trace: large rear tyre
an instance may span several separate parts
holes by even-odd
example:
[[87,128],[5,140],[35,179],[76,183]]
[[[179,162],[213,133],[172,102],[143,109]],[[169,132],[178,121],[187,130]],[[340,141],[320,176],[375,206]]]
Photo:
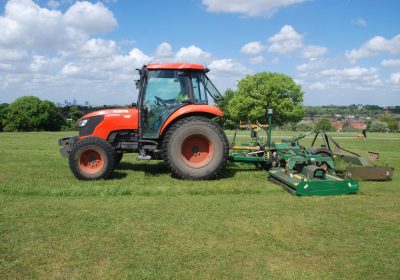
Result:
[[196,180],[211,179],[215,178],[224,167],[227,162],[229,145],[225,134],[220,127],[208,118],[197,116],[181,119],[171,127],[166,134],[163,143],[163,158],[171,172],[179,178]]
[[115,162],[114,150],[110,143],[99,138],[93,137],[89,137],[76,142],[69,155],[69,164],[72,171],[76,178],[83,180],[89,180],[104,179],[109,177],[113,170]]

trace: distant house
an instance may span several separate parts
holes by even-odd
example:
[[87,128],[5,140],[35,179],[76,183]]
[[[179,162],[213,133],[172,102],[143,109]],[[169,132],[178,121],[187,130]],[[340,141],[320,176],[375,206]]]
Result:
[[357,129],[361,130],[366,128],[366,123],[362,120],[358,121],[354,121],[350,122],[350,127],[354,129]]
[[339,120],[331,120],[332,127],[333,126],[334,126],[336,131],[339,132],[342,130],[343,126],[343,122]]

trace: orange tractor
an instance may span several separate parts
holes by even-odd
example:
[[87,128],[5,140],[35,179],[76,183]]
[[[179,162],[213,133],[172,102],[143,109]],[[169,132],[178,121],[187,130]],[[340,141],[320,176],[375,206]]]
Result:
[[195,64],[149,64],[139,70],[140,79],[135,83],[139,91],[137,104],[133,104],[133,108],[102,110],[85,115],[78,122],[79,136],[69,137],[60,139],[59,143],[62,147],[60,151],[62,155],[68,157],[71,170],[78,179],[89,180],[109,177],[122,158],[124,153],[130,153],[137,152],[139,160],[163,159],[172,173],[181,178],[190,179],[207,179],[214,178],[223,168],[227,160],[229,147],[227,138],[223,131],[211,118],[224,115],[218,108],[208,105],[208,96],[217,101],[223,97],[207,76],[208,69],[201,65]]

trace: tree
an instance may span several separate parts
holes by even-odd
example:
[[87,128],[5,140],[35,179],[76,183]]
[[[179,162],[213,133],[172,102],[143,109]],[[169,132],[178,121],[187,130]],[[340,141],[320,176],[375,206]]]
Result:
[[2,104],[0,104],[0,132],[3,131],[4,123],[5,118],[7,113],[8,104],[4,103]]
[[303,92],[300,86],[295,83],[292,78],[283,74],[263,72],[253,75],[249,75],[239,81],[238,88],[236,92],[228,104],[228,110],[233,119],[266,122],[266,110],[271,107],[274,111],[273,121],[276,125],[280,125],[286,122],[297,122],[301,120],[304,115],[304,110],[302,105],[303,99]]
[[59,130],[63,122],[63,120],[56,106],[52,102],[45,100],[43,101],[36,97],[32,96],[25,96],[17,99],[16,101],[9,105],[4,121],[4,131],[42,131],[44,130],[55,131]]
[[327,131],[329,132],[330,131],[334,131],[335,129],[333,125],[331,123],[328,118],[322,118],[316,125],[316,129]]
[[74,122],[75,122],[83,116],[83,114],[79,108],[78,106],[71,106],[69,110],[68,118],[69,117]]
[[224,112],[224,116],[222,117],[218,117],[216,121],[226,129],[235,129],[238,125],[239,121],[232,118],[232,117],[229,112],[228,107],[229,109],[229,103],[232,99],[235,93],[232,89],[227,89],[224,94],[224,98],[216,103],[217,107],[223,112]]

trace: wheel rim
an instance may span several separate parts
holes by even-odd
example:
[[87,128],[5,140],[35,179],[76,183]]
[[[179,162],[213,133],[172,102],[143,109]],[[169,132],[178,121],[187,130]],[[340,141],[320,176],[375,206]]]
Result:
[[181,152],[183,159],[187,165],[193,167],[198,168],[202,167],[206,165],[212,160],[214,152],[213,146],[210,140],[206,136],[202,135],[191,135],[184,140],[181,147]]
[[104,158],[102,154],[96,150],[92,149],[89,149],[82,152],[79,158],[79,165],[82,171],[89,174],[93,174],[99,172],[104,166]]

